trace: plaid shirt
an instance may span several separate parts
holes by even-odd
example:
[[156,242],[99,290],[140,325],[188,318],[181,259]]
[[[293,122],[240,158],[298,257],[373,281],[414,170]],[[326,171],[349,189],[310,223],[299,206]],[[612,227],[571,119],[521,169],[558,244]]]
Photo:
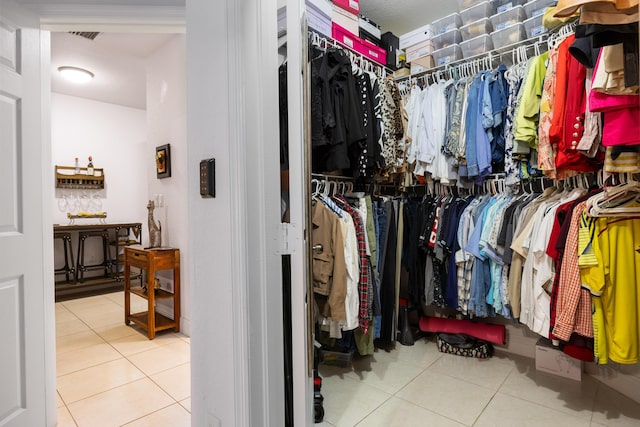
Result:
[[586,206],[586,202],[581,202],[576,206],[570,219],[571,223],[567,237],[560,275],[556,308],[556,322],[553,329],[553,336],[568,342],[573,332],[586,337],[593,337],[593,330],[591,310],[591,301],[589,292],[581,287],[578,247],[578,233],[583,210]]
[[367,257],[366,244],[366,235],[365,228],[359,213],[346,202],[342,197],[336,196],[334,199],[338,205],[352,217],[356,231],[356,235],[358,243],[359,263],[360,274],[358,286],[360,303],[359,306],[359,324],[364,334],[368,334],[369,321],[371,318],[371,301],[372,296],[369,291],[369,261]]

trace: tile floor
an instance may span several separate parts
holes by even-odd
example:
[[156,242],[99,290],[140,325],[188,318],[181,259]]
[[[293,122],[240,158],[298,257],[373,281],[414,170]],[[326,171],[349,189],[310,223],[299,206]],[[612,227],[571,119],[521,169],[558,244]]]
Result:
[[[58,427],[78,427],[121,426],[190,427],[190,346],[188,337],[170,332],[159,333],[154,340],[149,340],[140,329],[124,325],[124,297],[122,292],[108,294],[56,303]],[[146,301],[132,295],[132,311],[145,311]]]
[[[640,426],[640,405],[588,376],[577,382],[535,372],[533,360],[499,353],[490,360],[471,359],[439,353],[434,343],[424,339],[409,347],[399,345],[391,352],[378,351],[374,356],[355,360],[352,368],[346,369],[321,365],[325,415],[324,422],[316,426],[437,426],[586,426]],[[140,330],[123,325],[123,293],[110,294],[56,303],[58,418],[58,427],[140,426],[177,427],[190,426],[190,361],[189,338],[180,334],[162,333],[150,342]],[[132,299],[134,310],[143,310],[147,301]]]
[[451,427],[473,426],[484,427],[561,426],[565,427],[640,426],[640,405],[585,374],[581,382],[574,381],[536,372],[533,359],[498,352],[493,358],[486,360],[467,358],[439,353],[434,342],[422,338],[413,346],[400,346],[390,352],[379,350],[373,357],[354,359],[353,367],[349,369],[321,365],[319,370],[322,377],[325,415],[324,422],[317,426],[434,426]]

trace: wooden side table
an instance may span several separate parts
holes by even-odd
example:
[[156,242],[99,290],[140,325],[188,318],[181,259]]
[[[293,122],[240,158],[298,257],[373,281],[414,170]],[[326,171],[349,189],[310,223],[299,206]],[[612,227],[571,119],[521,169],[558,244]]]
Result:
[[[178,333],[180,329],[180,258],[179,249],[171,248],[161,248],[145,249],[140,245],[124,247],[124,284],[125,306],[125,324],[129,325],[132,321],[147,331],[149,339],[153,339],[157,331],[172,329]],[[160,289],[155,289],[155,272],[160,270],[173,270],[173,293]],[[155,311],[155,303],[156,299],[173,299],[173,320]],[[131,267],[139,268],[146,271],[146,287],[137,287],[131,288]],[[140,296],[148,301],[148,311],[132,314],[130,304],[131,293]]]

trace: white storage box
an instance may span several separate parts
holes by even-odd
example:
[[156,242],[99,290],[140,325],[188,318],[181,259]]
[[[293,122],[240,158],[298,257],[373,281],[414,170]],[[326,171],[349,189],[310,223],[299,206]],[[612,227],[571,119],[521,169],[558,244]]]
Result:
[[446,32],[438,35],[433,38],[433,44],[436,49],[441,49],[451,45],[460,43],[462,41],[462,37],[459,29],[453,29]]
[[460,15],[457,13],[453,13],[435,21],[432,23],[435,33],[438,34],[444,33],[453,29],[457,29],[462,25]]
[[359,20],[358,15],[353,14],[338,6],[334,4],[332,12],[332,22],[337,24],[351,33],[356,35],[359,34]]
[[483,19],[473,22],[460,28],[460,32],[463,40],[466,41],[485,34],[490,34],[493,30],[491,22],[488,18],[483,18]]
[[433,55],[434,61],[436,66],[440,66],[445,65],[453,61],[462,59],[462,52],[458,44],[454,44],[444,48],[434,51]]
[[329,18],[331,18],[333,6],[332,2],[329,0],[305,0],[306,7],[307,11],[314,9]]
[[581,376],[583,368],[582,361],[572,358],[549,344],[548,340],[540,339],[536,344],[536,353],[535,358],[536,370],[547,373],[567,378],[581,382]]
[[530,38],[538,36],[547,32],[547,28],[543,24],[543,15],[539,15],[528,19],[524,21],[524,25],[527,38]]
[[498,31],[502,29],[523,21],[526,19],[526,15],[522,6],[517,6],[504,12],[493,15],[490,19],[491,20],[494,31]]
[[359,17],[359,27],[361,28],[379,40],[380,40],[381,36],[381,30],[377,26],[366,20],[361,17]]
[[495,50],[521,41],[525,39],[526,35],[523,23],[518,23],[500,30],[492,32],[491,35],[492,40]]
[[497,14],[498,13],[500,13],[510,9],[519,5],[523,5],[528,1],[526,0],[492,0],[492,1],[495,6]]
[[495,12],[495,7],[491,2],[487,0],[479,3],[467,9],[461,10],[460,14],[462,23],[462,25],[467,25],[475,21],[492,16]]
[[411,63],[418,59],[432,54],[435,49],[432,40],[425,40],[425,41],[416,45],[406,48],[406,62]]
[[399,48],[402,49],[418,44],[435,36],[435,32],[433,27],[430,23],[426,25],[418,28],[399,37]]
[[464,58],[468,58],[482,54],[491,51],[493,47],[492,41],[490,36],[486,34],[477,37],[460,43],[460,47]]
[[543,15],[546,8],[555,5],[557,1],[551,0],[532,0],[525,4],[524,7],[525,12],[528,18],[530,18]]

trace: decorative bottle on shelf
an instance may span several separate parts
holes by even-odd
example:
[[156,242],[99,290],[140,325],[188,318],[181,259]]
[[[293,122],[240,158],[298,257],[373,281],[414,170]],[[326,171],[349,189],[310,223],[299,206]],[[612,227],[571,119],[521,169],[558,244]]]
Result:
[[80,172],[79,160],[77,156],[75,159],[75,169],[74,173],[77,175],[81,173]]
[[87,166],[87,175],[92,176],[94,175],[94,168],[92,160],[92,156],[89,156],[88,158],[89,162]]

